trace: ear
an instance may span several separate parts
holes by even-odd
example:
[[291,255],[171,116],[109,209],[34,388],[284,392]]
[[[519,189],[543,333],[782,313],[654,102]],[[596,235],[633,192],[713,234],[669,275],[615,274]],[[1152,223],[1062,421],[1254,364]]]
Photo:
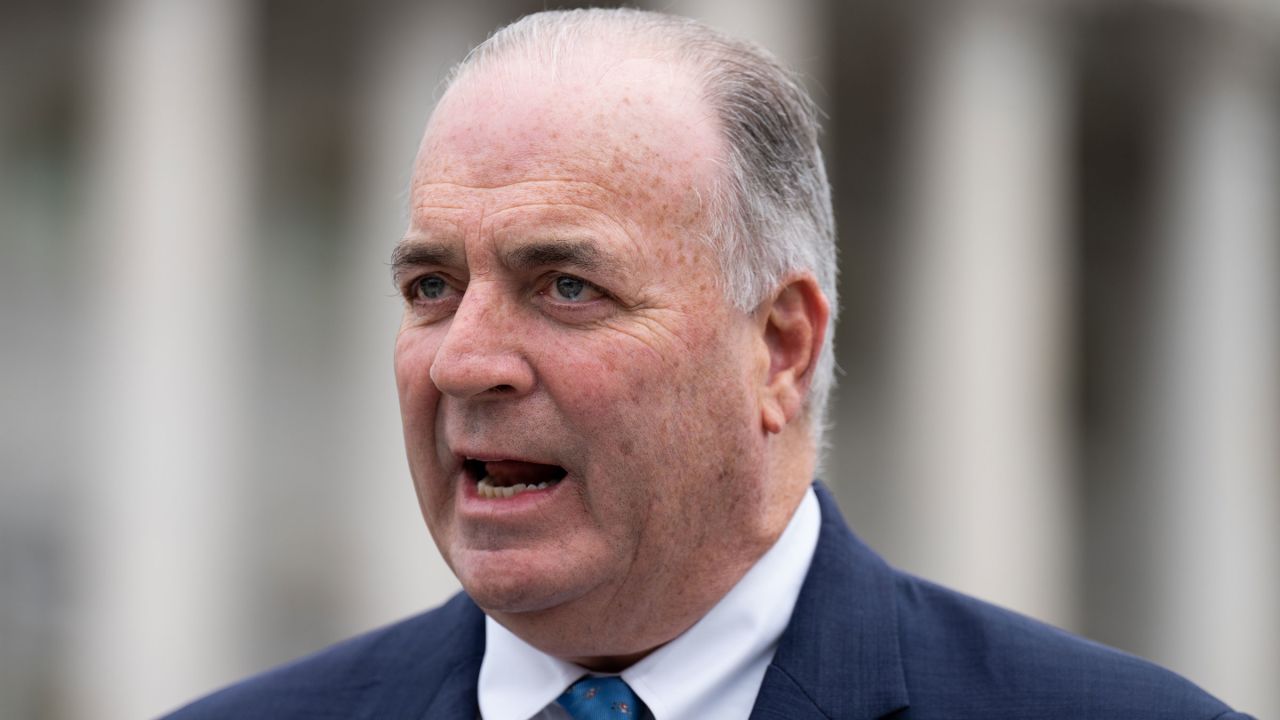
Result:
[[768,373],[760,387],[760,405],[763,430],[770,433],[778,433],[799,415],[815,370],[816,362],[825,339],[830,308],[814,277],[807,273],[792,278],[757,308],[757,323],[769,360]]

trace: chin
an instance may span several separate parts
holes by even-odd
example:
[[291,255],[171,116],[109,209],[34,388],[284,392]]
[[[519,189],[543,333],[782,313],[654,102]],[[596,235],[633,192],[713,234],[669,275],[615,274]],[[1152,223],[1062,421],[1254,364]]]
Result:
[[563,576],[563,568],[554,568],[562,572],[540,571],[537,567],[520,561],[518,552],[490,551],[470,551],[465,561],[455,565],[454,569],[464,590],[485,612],[509,614],[527,614],[553,609],[571,601],[582,594],[583,590]]
[[462,586],[469,596],[485,611],[510,614],[535,612],[553,607],[556,602],[546,597],[547,593],[538,588],[503,581],[489,582],[479,578],[469,578],[462,581]]

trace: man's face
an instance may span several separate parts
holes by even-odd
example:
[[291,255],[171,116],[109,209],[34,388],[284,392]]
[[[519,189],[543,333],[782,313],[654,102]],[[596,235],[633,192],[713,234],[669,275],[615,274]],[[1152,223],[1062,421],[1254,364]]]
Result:
[[628,618],[640,629],[650,615],[673,615],[671,603],[695,603],[700,579],[741,572],[759,552],[762,423],[756,391],[770,364],[755,318],[728,305],[717,283],[716,254],[704,243],[706,200],[721,148],[717,129],[689,81],[668,65],[631,59],[567,80],[478,77],[465,79],[446,96],[427,130],[411,188],[411,225],[397,253],[396,280],[407,301],[394,358],[409,460],[421,508],[437,545],[471,597],[501,621],[569,609],[586,625],[601,617]]

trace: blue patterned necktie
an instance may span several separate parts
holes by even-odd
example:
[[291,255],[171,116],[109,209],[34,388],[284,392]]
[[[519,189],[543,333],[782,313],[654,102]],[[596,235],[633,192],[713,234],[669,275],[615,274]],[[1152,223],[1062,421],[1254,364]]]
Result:
[[571,685],[556,701],[564,707],[575,720],[638,720],[644,717],[644,706],[637,696],[620,677],[585,677]]

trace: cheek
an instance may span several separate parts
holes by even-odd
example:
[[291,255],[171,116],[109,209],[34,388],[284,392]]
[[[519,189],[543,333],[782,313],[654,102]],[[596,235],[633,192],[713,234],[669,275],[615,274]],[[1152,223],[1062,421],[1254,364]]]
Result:
[[587,343],[559,342],[548,348],[550,352],[537,365],[543,370],[541,379],[567,419],[576,419],[585,426],[577,429],[588,433],[600,430],[618,432],[619,427],[604,427],[608,423],[634,419],[636,407],[655,404],[655,389],[660,396],[665,384],[662,380],[671,376],[671,364],[647,347],[639,343],[621,342],[614,336]]
[[[563,417],[577,436],[591,439],[591,446],[604,451],[600,459],[609,463],[628,462],[636,472],[665,473],[675,463],[687,463],[699,444],[720,431],[718,425],[729,422],[743,423],[737,415],[746,393],[739,373],[732,372],[731,363],[720,362],[694,350],[681,349],[668,353],[656,353],[648,346],[639,348],[613,340],[574,354],[562,354],[551,370],[554,375],[543,378]],[[702,347],[716,347],[713,342]]]
[[406,424],[418,417],[424,406],[433,406],[439,393],[431,379],[431,367],[435,357],[438,344],[428,335],[419,330],[411,329],[400,332],[397,338],[394,353],[394,369],[401,408]]
[[448,562],[450,557],[450,515],[445,509],[451,505],[450,484],[439,481],[435,430],[435,415],[440,395],[429,375],[438,345],[427,333],[419,329],[409,328],[397,335],[393,361],[401,412],[406,452],[411,476],[420,511],[430,533]]
[[412,477],[422,501],[425,489],[442,487],[443,483],[433,482],[432,478],[438,470],[440,453],[437,443],[439,436],[436,430],[437,412],[440,400],[440,393],[431,379],[431,368],[438,345],[428,334],[420,330],[410,329],[402,332],[397,338],[394,355],[394,366],[406,452]]

